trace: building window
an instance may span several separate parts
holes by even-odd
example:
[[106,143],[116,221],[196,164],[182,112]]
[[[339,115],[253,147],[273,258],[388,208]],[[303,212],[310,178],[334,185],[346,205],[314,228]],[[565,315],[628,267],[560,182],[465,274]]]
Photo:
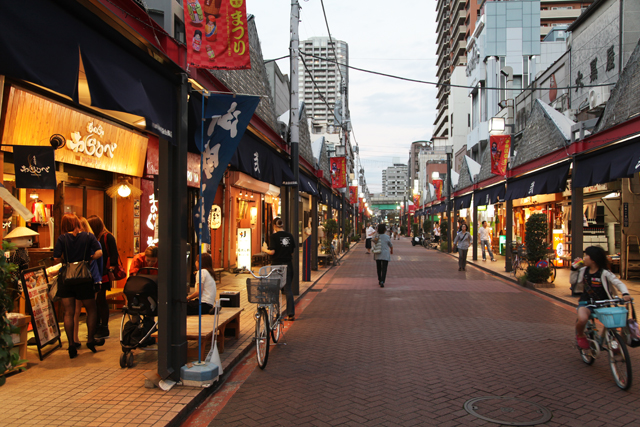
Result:
[[174,16],[174,38],[181,43],[186,44],[186,39],[184,22],[181,20],[176,16]]
[[614,46],[611,46],[607,51],[607,60],[606,71],[610,71],[614,69],[615,67],[615,51]]
[[592,82],[596,81],[598,77],[597,64],[597,57],[593,59],[590,64],[590,82]]

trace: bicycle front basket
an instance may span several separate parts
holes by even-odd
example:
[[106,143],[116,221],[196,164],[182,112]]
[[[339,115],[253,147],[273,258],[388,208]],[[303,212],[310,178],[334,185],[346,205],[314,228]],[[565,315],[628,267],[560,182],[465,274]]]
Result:
[[249,303],[262,304],[278,304],[279,301],[280,279],[247,279],[246,285],[247,287],[247,295]]
[[602,324],[607,328],[618,328],[623,327],[627,325],[627,316],[628,310],[624,307],[604,307],[600,308],[595,308],[594,311],[595,314]]

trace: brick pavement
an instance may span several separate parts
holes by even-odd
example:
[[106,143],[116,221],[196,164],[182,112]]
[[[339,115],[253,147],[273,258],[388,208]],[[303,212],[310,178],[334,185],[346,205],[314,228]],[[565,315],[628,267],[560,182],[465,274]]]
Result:
[[[286,333],[286,346],[273,347],[266,370],[254,369],[255,359],[248,358],[243,363],[245,375],[225,385],[221,391],[226,397],[215,402],[216,395],[205,405],[217,406],[211,426],[332,426],[336,425],[395,426],[431,425],[442,426],[469,425],[496,425],[468,414],[462,407],[467,400],[485,396],[516,397],[542,405],[554,414],[549,426],[609,426],[640,425],[640,411],[637,406],[640,384],[639,377],[628,392],[620,391],[614,384],[606,358],[602,356],[590,367],[582,363],[573,344],[574,309],[489,275],[469,265],[466,272],[458,272],[456,260],[444,254],[412,247],[408,239],[394,242],[395,253],[390,264],[385,288],[378,287],[373,259],[358,246],[335,272],[316,285],[321,292],[311,292],[313,299]],[[632,350],[633,366],[640,366],[640,351]]]

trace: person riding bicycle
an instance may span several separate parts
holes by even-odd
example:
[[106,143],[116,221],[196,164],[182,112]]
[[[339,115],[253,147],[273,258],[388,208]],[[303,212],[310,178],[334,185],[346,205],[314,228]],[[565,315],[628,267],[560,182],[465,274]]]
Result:
[[628,290],[624,283],[617,278],[612,272],[607,269],[608,264],[605,252],[601,247],[593,246],[586,248],[583,260],[584,266],[579,270],[578,283],[584,283],[584,291],[580,297],[576,323],[576,335],[577,345],[584,350],[591,348],[584,332],[586,325],[591,315],[592,308],[586,306],[592,301],[612,299],[610,284],[613,284],[622,294],[623,299],[627,302],[631,300]]

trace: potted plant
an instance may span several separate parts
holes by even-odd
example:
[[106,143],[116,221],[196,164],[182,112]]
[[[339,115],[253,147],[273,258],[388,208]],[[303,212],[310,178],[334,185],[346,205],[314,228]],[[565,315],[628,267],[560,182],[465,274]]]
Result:
[[6,380],[4,373],[11,370],[15,367],[26,362],[20,359],[18,354],[11,351],[13,344],[11,334],[19,333],[19,328],[13,326],[7,318],[7,313],[13,309],[13,301],[9,291],[11,286],[14,282],[14,274],[17,270],[17,265],[9,262],[4,254],[16,248],[6,241],[3,241],[0,257],[0,387],[4,384]]
[[431,220],[428,217],[423,223],[423,230],[426,235],[430,235],[431,234],[432,226],[433,225]]
[[444,220],[441,220],[440,225],[440,233],[441,237],[440,250],[443,252],[448,252],[448,240],[449,234],[448,225],[448,221]]
[[331,243],[333,240],[339,229],[338,225],[336,220],[332,219],[327,219],[323,224],[324,229],[325,233],[325,239],[322,243],[324,248],[324,253],[329,254],[331,253],[330,250]]
[[546,240],[548,232],[547,219],[546,215],[542,213],[531,214],[525,225],[526,234],[525,239],[525,244],[529,265],[526,273],[528,286],[533,287],[553,287],[553,284],[548,284],[547,281],[551,274],[550,268],[545,265],[539,265],[538,263],[547,257],[547,245]]

